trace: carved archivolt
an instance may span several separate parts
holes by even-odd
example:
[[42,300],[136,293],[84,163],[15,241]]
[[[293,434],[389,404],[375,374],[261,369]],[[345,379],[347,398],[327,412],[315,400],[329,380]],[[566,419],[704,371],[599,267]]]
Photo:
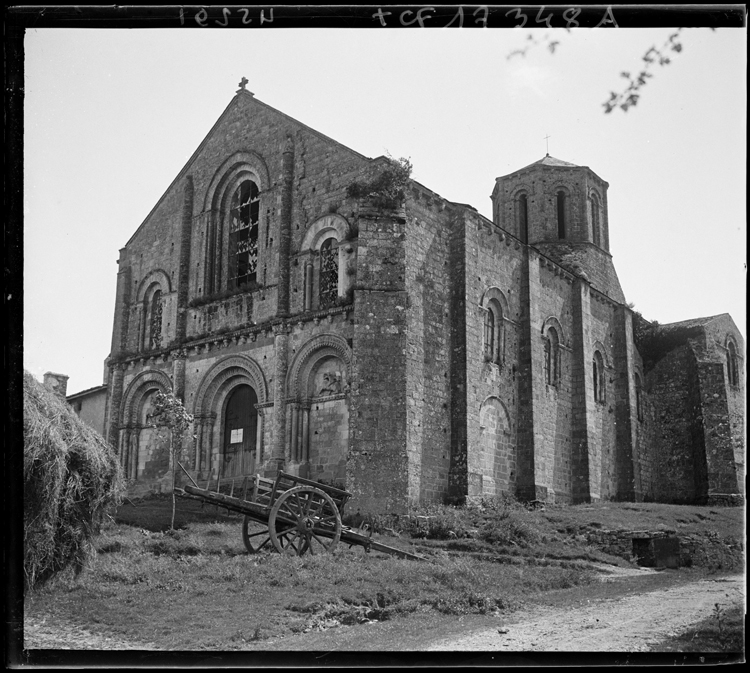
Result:
[[166,374],[158,370],[147,370],[137,375],[129,385],[123,397],[120,422],[121,427],[136,425],[139,421],[140,411],[148,396],[156,390],[167,392],[172,390],[172,382]]
[[207,372],[202,381],[195,398],[194,411],[195,415],[208,415],[217,412],[221,407],[221,403],[231,389],[240,384],[249,384],[255,391],[259,404],[266,403],[268,395],[265,377],[262,370],[256,361],[247,356],[238,355],[227,357],[219,361]]
[[232,191],[229,187],[242,178],[247,176],[254,177],[261,191],[268,189],[270,184],[269,173],[265,162],[259,154],[253,151],[242,151],[234,154],[223,162],[214,175],[205,196],[203,207],[203,211],[211,209],[224,210],[221,201],[227,199],[227,194],[231,195]]
[[153,284],[158,284],[163,295],[172,292],[170,278],[168,274],[161,269],[156,269],[148,273],[144,278],[139,285],[137,293],[137,302],[143,302],[146,296],[147,291]]
[[293,399],[300,399],[321,394],[321,391],[310,391],[309,386],[312,376],[323,360],[334,357],[340,360],[344,368],[340,379],[332,379],[330,374],[325,383],[330,387],[323,394],[337,394],[345,392],[344,387],[350,379],[351,365],[351,352],[345,340],[335,334],[324,334],[313,338],[302,347],[296,355],[288,371],[286,383],[287,397]]
[[322,242],[327,238],[331,236],[335,237],[338,242],[348,239],[350,234],[350,227],[348,221],[340,215],[336,214],[329,214],[318,219],[308,228],[300,247],[300,252],[305,252],[309,250],[318,250]]

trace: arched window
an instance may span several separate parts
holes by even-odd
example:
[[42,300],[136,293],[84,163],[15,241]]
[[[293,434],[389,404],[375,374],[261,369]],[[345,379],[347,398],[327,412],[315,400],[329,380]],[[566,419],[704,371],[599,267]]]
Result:
[[493,357],[495,348],[495,317],[492,310],[488,309],[485,313],[484,330],[484,349],[485,361],[491,361]]
[[557,331],[554,327],[549,327],[544,342],[544,359],[545,379],[546,385],[556,386],[560,377],[560,358],[559,337]]
[[503,311],[501,306],[497,299],[490,299],[486,307],[484,325],[484,361],[499,364],[503,361],[504,343],[504,334]]
[[739,371],[736,345],[730,340],[727,346],[727,371],[728,381],[731,386],[739,386]]
[[604,404],[606,400],[606,389],[605,380],[604,361],[601,353],[598,350],[594,352],[593,359],[593,384],[594,398],[597,403]]
[[319,295],[320,308],[327,308],[335,304],[339,293],[339,256],[338,241],[334,238],[328,238],[322,244],[320,250],[320,262]]
[[162,326],[163,308],[161,298],[161,291],[157,289],[153,294],[151,299],[148,313],[149,349],[157,349],[161,347],[162,343]]
[[519,237],[522,242],[528,243],[528,196],[524,193],[517,198],[517,213]]
[[566,195],[564,191],[561,190],[556,193],[556,202],[558,233],[558,238],[563,239],[566,237]]
[[237,188],[232,197],[229,218],[229,288],[239,287],[257,282],[258,252],[258,235],[260,206],[258,185],[252,180],[246,178]]
[[643,421],[642,398],[642,380],[639,374],[635,372],[635,384],[636,406],[636,414],[639,421]]
[[600,206],[598,196],[592,193],[589,198],[590,221],[592,230],[592,239],[594,244],[601,247],[601,239]]
[[309,225],[300,245],[300,252],[303,263],[301,276],[303,295],[302,307],[304,311],[326,309],[347,298],[351,299],[351,289],[356,273],[356,244],[351,241],[354,237],[346,219],[337,214],[328,214],[319,218]]

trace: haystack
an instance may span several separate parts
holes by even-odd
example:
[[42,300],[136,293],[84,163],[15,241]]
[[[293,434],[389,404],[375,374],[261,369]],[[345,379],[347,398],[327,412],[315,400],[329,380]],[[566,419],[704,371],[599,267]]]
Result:
[[24,568],[27,587],[34,588],[69,566],[80,572],[91,550],[91,542],[108,507],[117,503],[122,491],[122,478],[116,453],[99,434],[80,420],[67,403],[24,371],[23,389],[24,415]]

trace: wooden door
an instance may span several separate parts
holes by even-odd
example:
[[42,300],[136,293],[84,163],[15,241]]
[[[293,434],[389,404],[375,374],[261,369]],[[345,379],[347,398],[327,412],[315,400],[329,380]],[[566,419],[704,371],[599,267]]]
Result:
[[234,389],[227,400],[224,417],[224,441],[222,467],[222,475],[227,476],[238,476],[254,472],[254,464],[257,428],[257,395],[250,385],[240,385]]

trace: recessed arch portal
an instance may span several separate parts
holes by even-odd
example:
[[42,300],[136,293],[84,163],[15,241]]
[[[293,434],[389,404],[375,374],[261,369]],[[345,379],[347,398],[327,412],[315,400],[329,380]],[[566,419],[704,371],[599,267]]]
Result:
[[351,352],[345,340],[333,334],[324,334],[312,339],[300,349],[290,367],[287,378],[287,397],[288,459],[299,471],[313,479],[345,486],[346,467],[349,439],[349,410],[348,395],[351,370]]
[[198,471],[206,473],[210,470],[224,476],[237,476],[250,473],[264,458],[264,419],[261,406],[266,403],[268,394],[265,377],[258,363],[247,355],[227,356],[218,362],[206,373],[195,396],[194,411],[196,422],[196,435],[195,464]]
[[152,398],[156,392],[169,392],[172,388],[172,382],[166,374],[158,370],[147,370],[137,375],[130,383],[124,393],[120,410],[119,455],[125,477],[130,480],[136,480],[144,476],[151,478],[163,476],[168,470],[169,458],[164,436],[165,431],[151,427],[149,416],[152,410]]

